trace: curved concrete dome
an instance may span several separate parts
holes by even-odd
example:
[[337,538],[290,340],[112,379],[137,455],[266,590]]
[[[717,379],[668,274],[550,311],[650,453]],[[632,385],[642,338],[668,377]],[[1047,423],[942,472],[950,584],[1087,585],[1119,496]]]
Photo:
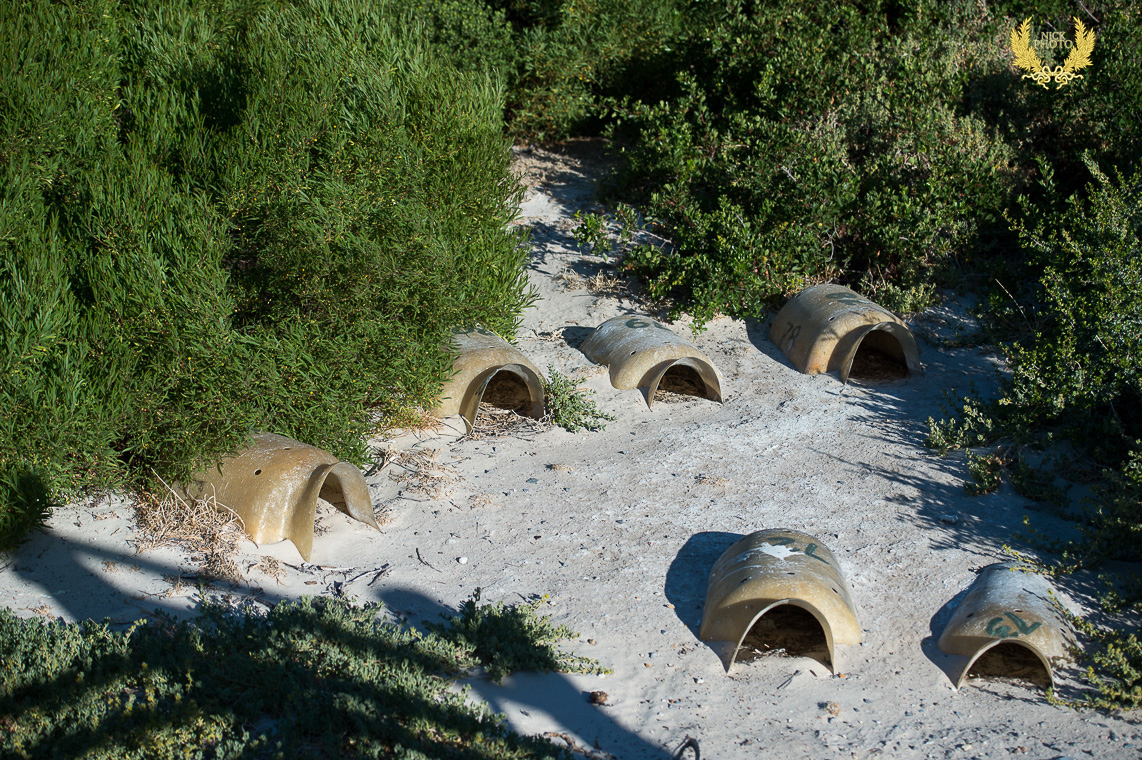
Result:
[[254,435],[252,446],[235,456],[225,458],[216,466],[193,477],[185,492],[191,499],[212,497],[239,516],[248,535],[257,543],[268,543],[288,539],[294,543],[302,557],[308,561],[312,551],[317,498],[323,498],[353,518],[379,529],[373,510],[369,490],[359,469],[352,464],[340,461],[327,451],[275,434],[261,433]]
[[938,640],[938,649],[960,658],[953,668],[952,679],[957,689],[962,687],[972,667],[985,653],[1001,644],[1015,644],[1032,652],[1044,666],[1049,680],[1054,683],[1054,668],[1071,660],[1075,641],[1074,632],[1055,602],[1057,595],[1046,579],[1012,563],[999,563],[982,569]]
[[919,350],[913,334],[896,315],[844,286],[828,284],[807,287],[786,304],[774,318],[769,337],[786,355],[795,368],[806,374],[838,371],[842,382],[847,382],[857,351],[864,346],[880,352],[904,365],[910,373],[920,372]]
[[612,386],[621,390],[647,388],[647,406],[652,404],[655,393],[667,372],[677,367],[689,368],[700,378],[705,396],[712,400],[722,402],[722,379],[719,371],[695,346],[660,323],[646,316],[629,314],[610,319],[598,326],[581,346],[581,350],[591,361],[608,367]]
[[501,372],[507,373],[520,381],[528,392],[528,416],[540,420],[544,414],[544,380],[538,368],[520,351],[495,333],[480,327],[455,332],[452,343],[458,354],[453,365],[453,375],[445,384],[439,405],[432,413],[441,418],[459,414],[464,418],[467,430],[471,431],[474,426],[479,406],[493,379]]
[[862,635],[849,587],[832,552],[811,535],[789,529],[771,529],[757,532],[741,539],[728,548],[715,563],[711,571],[699,636],[706,641],[728,642],[731,646],[725,668],[730,668],[746,635],[760,618],[778,606],[789,604],[806,610],[818,621],[824,633],[833,670],[837,671],[836,644],[855,645],[861,643]]

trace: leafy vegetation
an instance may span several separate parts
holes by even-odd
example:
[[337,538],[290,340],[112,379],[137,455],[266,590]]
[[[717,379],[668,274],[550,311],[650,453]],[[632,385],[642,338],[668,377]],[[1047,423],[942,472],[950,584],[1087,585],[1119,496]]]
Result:
[[348,0],[110,2],[102,0],[56,3],[43,0],[0,7],[0,55],[10,73],[0,83],[0,458],[0,545],[10,546],[42,518],[55,495],[90,485],[141,483],[153,469],[167,479],[184,476],[195,463],[240,446],[251,430],[272,430],[330,449],[343,458],[363,460],[365,436],[381,417],[433,401],[451,364],[441,347],[453,325],[478,321],[511,335],[530,296],[522,266],[525,249],[505,224],[515,214],[520,190],[507,173],[510,153],[502,133],[503,89],[485,72],[461,73],[430,55],[425,31],[388,3]]
[[536,614],[545,597],[520,604],[506,606],[501,602],[491,605],[478,606],[482,590],[477,588],[472,596],[461,604],[460,614],[450,617],[447,625],[429,624],[429,629],[442,638],[455,644],[485,666],[487,674],[498,683],[506,675],[522,670],[543,672],[610,673],[593,659],[563,653],[556,645],[561,640],[574,638],[580,635],[563,625],[555,625],[545,616]]
[[594,391],[584,390],[580,384],[549,366],[547,382],[545,388],[545,404],[553,423],[573,433],[579,430],[598,431],[605,429],[605,421],[613,421],[615,417],[602,411],[590,397],[594,395]]
[[[1142,533],[1142,296],[1142,182],[1137,174],[1109,179],[1090,159],[1085,163],[1094,179],[1088,202],[1073,196],[1061,212],[1037,212],[1031,225],[1015,225],[1042,269],[1035,320],[1042,327],[1033,335],[1010,345],[1007,352],[1013,371],[996,400],[966,399],[961,415],[930,424],[929,443],[943,451],[958,447],[993,446],[996,453],[969,455],[970,493],[984,493],[998,487],[1004,470],[1022,495],[1056,508],[1070,504],[1067,488],[1077,482],[1092,484],[1091,496],[1067,515],[1081,522],[1073,540],[1044,544],[1060,557],[1050,570],[1058,574],[1096,565],[1107,558],[1137,559]],[[1119,614],[1120,627],[1105,629],[1077,619],[1075,623],[1088,638],[1088,679],[1098,691],[1080,704],[1102,708],[1135,708],[1142,704],[1142,647],[1137,634],[1137,614],[1142,608],[1142,587],[1117,580],[1122,588],[1103,600],[1105,611]],[[1032,467],[1009,452],[1016,448],[1040,449],[1068,461],[1057,471]]]
[[628,204],[618,203],[612,214],[583,214],[576,210],[575,217],[577,223],[572,232],[577,245],[586,252],[601,256],[607,261],[612,254],[621,256],[629,251],[636,236],[652,225],[639,219],[637,210]]
[[[611,137],[623,163],[607,184],[612,199],[636,203],[643,214],[658,221],[664,242],[634,247],[623,264],[646,280],[651,297],[673,300],[675,315],[686,310],[702,321],[720,313],[754,317],[808,283],[838,279],[904,313],[931,304],[937,289],[975,277],[1012,286],[1037,278],[1004,214],[1018,214],[1020,195],[1038,206],[1055,204],[1084,188],[1081,154],[1087,150],[1102,168],[1129,165],[1140,157],[1142,77],[1132,58],[1142,36],[1133,4],[1089,3],[1081,13],[1097,37],[1092,67],[1064,89],[1037,87],[1012,65],[1009,38],[1015,20],[1034,16],[1036,31],[1072,28],[1072,2],[884,1],[785,3],[579,0],[454,0],[443,5],[469,20],[462,34],[454,22],[439,21],[436,41],[467,59],[510,33],[513,54],[487,52],[484,65],[508,73],[508,128],[524,139],[603,133]],[[1059,51],[1043,50],[1046,61],[1057,66]],[[586,218],[583,233],[601,231]]]
[[[358,606],[339,599],[317,598],[278,603],[265,614],[239,613],[205,600],[198,621],[142,620],[123,633],[93,622],[73,624],[21,618],[0,609],[0,751],[7,757],[173,758],[196,757],[231,758],[329,757],[570,758],[567,752],[539,739],[519,737],[485,707],[467,702],[464,693],[448,688],[452,678],[472,664],[467,644],[378,619],[376,606]],[[497,633],[520,645],[508,667],[516,669],[536,664],[557,670],[567,660],[551,647],[564,631],[527,609],[496,607]],[[537,656],[522,649],[531,643]]]
[[[1021,493],[1059,505],[1066,489],[1023,453],[1066,446],[1073,455],[1061,474],[1097,483],[1065,567],[1136,554],[1142,527],[1142,287],[1138,162],[1142,155],[1142,28],[1136,3],[1061,0],[776,2],[765,0],[214,0],[206,4],[180,0],[29,0],[0,6],[0,167],[0,548],[11,548],[65,496],[89,485],[140,484],[152,470],[175,480],[262,428],[292,435],[360,462],[369,429],[431,404],[450,365],[442,346],[453,326],[478,322],[510,337],[531,297],[522,269],[527,246],[508,225],[521,196],[509,175],[505,128],[520,140],[606,134],[622,162],[604,188],[617,211],[581,219],[576,240],[645,280],[648,294],[704,321],[718,314],[756,317],[808,283],[838,280],[901,312],[921,309],[946,285],[984,289],[992,334],[1007,344],[1014,373],[997,402],[968,397],[954,418],[930,423],[929,444],[938,449],[989,447],[970,459],[980,492],[997,488],[1005,472]],[[1038,29],[1068,29],[1079,12],[1097,36],[1091,67],[1064,88],[1036,86],[1012,65],[1008,40],[1012,26],[1031,16]],[[553,372],[547,403],[567,429],[600,429],[606,417],[571,380]],[[1102,662],[1129,686],[1137,657]],[[634,235],[653,218],[653,245]]]
[[[1106,710],[1135,709],[1142,707],[1142,641],[1136,629],[1132,631],[1127,627],[1107,628],[1094,625],[1080,618],[1071,620],[1089,642],[1085,650],[1085,658],[1089,664],[1086,673],[1087,679],[1096,689],[1081,702],[1072,705]],[[1100,599],[1103,609],[1112,614],[1137,618],[1142,612],[1142,592],[1136,581],[1126,597],[1112,591]]]
[[[660,62],[668,89],[609,99],[610,133],[621,146],[625,165],[616,180],[619,192],[639,198],[645,212],[665,224],[669,245],[636,247],[624,265],[646,279],[650,293],[705,321],[718,313],[753,317],[809,283],[837,279],[899,311],[914,311],[930,303],[936,288],[961,282],[966,275],[1026,277],[1020,247],[1003,216],[1016,211],[1020,194],[1044,201],[1034,182],[1045,170],[1065,179],[1052,198],[1081,191],[1079,153],[1089,149],[1103,167],[1137,160],[1142,128],[1137,119],[1123,119],[1119,107],[1142,97],[1142,79],[1126,52],[1140,40],[1131,12],[1103,6],[1098,71],[1071,90],[1045,92],[1021,80],[1012,68],[1005,38],[1018,3],[821,3],[802,4],[730,3],[727,11],[698,16]],[[1067,13],[1037,6],[1035,15]]]
[[[1085,463],[1088,476],[1100,481],[1085,517],[1080,539],[1070,549],[1079,565],[1114,556],[1136,557],[1142,534],[1142,306],[1142,183],[1137,175],[1111,180],[1088,158],[1087,167],[1094,179],[1088,202],[1073,196],[1062,212],[1040,212],[1029,226],[1019,223],[1015,227],[1043,270],[1035,319],[1042,327],[1024,341],[1012,343],[1006,351],[1014,372],[996,401],[968,398],[958,416],[938,422],[930,419],[929,444],[939,449],[993,445],[1005,441],[1033,447],[1071,446],[1071,461]],[[973,459],[974,491],[985,492],[997,486],[1003,467],[1010,463],[1015,484],[1043,501],[1062,501],[1059,487],[1020,459],[995,454]]]

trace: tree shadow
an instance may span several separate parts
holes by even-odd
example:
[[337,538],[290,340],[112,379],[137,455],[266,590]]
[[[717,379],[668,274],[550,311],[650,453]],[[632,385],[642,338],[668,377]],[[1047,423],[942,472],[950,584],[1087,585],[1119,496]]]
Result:
[[[632,732],[607,715],[606,705],[592,705],[588,693],[574,682],[596,676],[521,671],[505,676],[501,684],[482,676],[463,678],[459,683],[495,712],[504,715],[515,729],[522,732],[525,728],[521,723],[534,723],[537,716],[545,716],[562,730],[546,732],[545,736],[567,742],[569,738],[580,737],[586,746],[571,747],[574,752],[589,752],[593,748],[621,758],[643,758],[647,760],[665,760],[671,754],[661,747]],[[400,613],[409,625],[424,633],[429,631],[429,623],[438,623],[456,616],[458,611],[438,604],[417,591],[405,588],[388,588],[378,593],[386,609]],[[543,668],[555,665],[542,652],[536,652],[535,663]],[[412,616],[419,616],[421,621],[413,621]]]
[[559,674],[519,673],[506,677],[500,685],[485,679],[465,681],[467,686],[496,712],[506,715],[510,722],[520,714],[530,718],[535,714],[544,715],[566,730],[547,734],[568,734],[582,738],[583,743],[571,748],[579,752],[593,748],[625,760],[665,760],[672,756],[668,750],[631,732],[607,715],[608,704],[591,705],[588,692],[577,686],[566,676]]
[[[278,604],[263,614],[234,610],[201,599],[194,624],[162,616],[140,623],[119,636],[96,624],[86,623],[78,628],[0,615],[1,643],[28,665],[9,675],[0,710],[7,717],[8,739],[17,743],[25,756],[81,756],[97,750],[115,754],[136,746],[152,746],[158,756],[163,746],[191,747],[232,757],[335,757],[412,752],[426,757],[485,758],[499,749],[520,757],[560,757],[558,749],[544,740],[512,733],[485,707],[471,704],[449,688],[460,660],[447,643],[376,618],[376,607],[356,607],[343,600],[320,597]],[[39,661],[26,659],[30,648],[40,655]]]
[[531,177],[532,187],[525,197],[520,210],[520,223],[530,229],[530,244],[529,267],[533,269],[546,262],[548,253],[560,250],[567,252],[578,251],[579,247],[570,228],[560,223],[562,219],[570,218],[575,211],[596,208],[601,211],[602,207],[597,204],[594,177],[602,176],[608,163],[603,154],[602,140],[573,140],[564,143],[513,149],[515,153],[522,161],[537,160],[533,170],[539,174]]
[[761,318],[747,318],[745,322],[747,337],[750,343],[761,353],[778,363],[792,370],[794,368],[785,355],[769,337],[769,331],[774,315],[770,313]]
[[594,327],[573,326],[563,327],[560,332],[564,340],[569,347],[578,350],[582,344],[594,331]]

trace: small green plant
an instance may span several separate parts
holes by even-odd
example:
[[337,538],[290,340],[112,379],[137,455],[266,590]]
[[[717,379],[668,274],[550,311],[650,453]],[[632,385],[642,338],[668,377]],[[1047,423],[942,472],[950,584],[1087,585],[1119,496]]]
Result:
[[922,283],[908,287],[902,287],[890,282],[885,281],[877,283],[870,280],[861,282],[860,291],[883,306],[902,315],[918,313],[936,302],[936,286],[932,283]]
[[1142,707],[1142,639],[1138,634],[1136,625],[1130,626],[1124,618],[1136,619],[1142,612],[1142,591],[1137,576],[1122,584],[1116,584],[1112,578],[1102,576],[1108,588],[1098,599],[1103,611],[1118,618],[1122,625],[1113,627],[1098,626],[1082,618],[1068,614],[1069,619],[1079,633],[1087,639],[1082,656],[1087,665],[1084,677],[1097,689],[1079,700],[1067,701],[1055,698],[1056,702],[1072,707],[1112,710],[1133,710]]
[[573,433],[579,430],[598,431],[605,429],[605,421],[615,421],[615,417],[604,412],[589,398],[595,392],[581,388],[579,384],[548,365],[548,380],[545,388],[546,404],[553,423]]
[[572,232],[577,244],[583,250],[602,257],[606,260],[612,254],[621,255],[630,249],[636,234],[646,228],[646,223],[640,221],[638,211],[628,204],[620,203],[615,208],[613,215],[575,212],[574,218],[579,222]]
[[612,248],[608,227],[608,221],[605,215],[588,213],[584,215],[579,211],[575,211],[574,218],[578,223],[573,230],[573,236],[578,246],[585,251],[601,256],[606,259]]
[[24,471],[11,471],[7,473],[0,472],[0,552],[8,552],[15,548],[32,530],[42,527],[56,505],[45,480],[36,473]]
[[540,605],[547,601],[546,596],[520,604],[506,605],[501,602],[479,606],[482,591],[478,587],[471,597],[462,603],[459,615],[446,617],[447,625],[429,624],[429,629],[444,639],[453,642],[484,666],[489,676],[498,683],[505,676],[518,671],[593,673],[611,673],[594,659],[563,653],[557,646],[560,641],[577,637],[577,633],[565,626],[553,624],[549,617],[536,614]]
[[1046,469],[1033,467],[1027,463],[1023,457],[1019,457],[1008,469],[1009,479],[1014,489],[1023,497],[1039,503],[1063,508],[1068,502],[1066,491],[1055,484],[1055,474],[1051,471]]
[[937,421],[933,417],[928,418],[929,432],[925,440],[925,445],[935,450],[942,456],[947,454],[950,450],[982,446],[990,442],[993,437],[994,423],[990,415],[991,411],[986,404],[973,397],[967,397],[962,400],[961,413],[957,416]]
[[980,495],[993,492],[1000,487],[1006,458],[1000,453],[987,454],[980,457],[968,451],[968,469],[972,480],[964,482],[965,492],[970,495]]

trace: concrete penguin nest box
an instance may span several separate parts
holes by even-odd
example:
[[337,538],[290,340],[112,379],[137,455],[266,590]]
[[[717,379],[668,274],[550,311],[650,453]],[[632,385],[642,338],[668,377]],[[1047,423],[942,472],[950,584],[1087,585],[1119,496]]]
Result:
[[804,289],[784,306],[773,320],[769,337],[785,354],[796,369],[807,374],[838,371],[843,383],[848,381],[854,360],[862,347],[882,354],[907,368],[908,373],[920,373],[919,349],[912,332],[896,315],[844,286],[829,284],[821,284]]
[[722,379],[720,373],[707,357],[692,344],[660,323],[646,316],[629,314],[613,318],[599,325],[583,343],[580,350],[591,361],[608,367],[612,386],[621,390],[647,388],[647,406],[652,404],[655,393],[666,374],[676,368],[687,368],[695,373],[700,380],[705,397],[718,402],[722,401]]
[[443,388],[440,404],[433,412],[434,416],[442,418],[460,414],[464,419],[469,433],[474,427],[479,407],[494,378],[502,372],[524,388],[527,399],[524,403],[528,417],[542,419],[544,412],[544,381],[541,373],[523,353],[495,333],[479,326],[455,331],[451,344],[458,353],[453,365],[453,374]]
[[217,502],[233,511],[242,520],[245,531],[255,543],[270,543],[286,539],[293,542],[304,559],[308,561],[312,551],[317,499],[322,497],[353,518],[378,529],[367,484],[357,466],[339,460],[329,452],[277,434],[254,434],[252,446],[235,456],[223,458],[215,467],[194,476],[185,491],[187,496],[198,499],[213,495]]
[[956,610],[938,641],[939,650],[959,658],[953,665],[952,679],[957,689],[963,686],[973,666],[984,654],[1000,645],[1016,645],[1032,653],[1042,663],[1050,682],[1054,684],[1054,668],[1071,660],[1075,641],[1074,632],[1059,608],[1054,590],[1044,578],[1010,563],[999,563],[983,569]]
[[747,634],[763,616],[781,605],[791,605],[809,612],[820,625],[825,636],[832,669],[836,672],[836,645],[858,645],[862,635],[849,587],[833,554],[816,538],[798,531],[786,529],[769,529],[750,534],[731,545],[718,559],[711,570],[699,636],[704,641],[725,643],[724,655],[727,672],[732,665]]

